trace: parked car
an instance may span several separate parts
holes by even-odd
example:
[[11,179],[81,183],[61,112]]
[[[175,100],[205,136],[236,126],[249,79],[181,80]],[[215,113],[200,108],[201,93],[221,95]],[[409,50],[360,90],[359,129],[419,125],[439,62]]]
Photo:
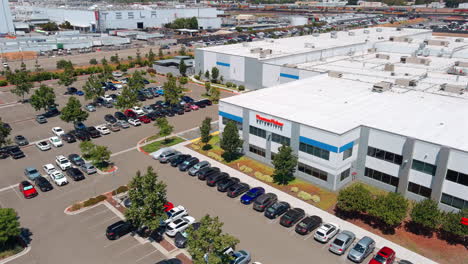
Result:
[[25,157],[25,155],[23,151],[16,145],[12,145],[14,146],[8,146],[6,149],[9,155],[10,156],[14,159],[19,159]]
[[51,144],[55,147],[59,147],[63,146],[63,143],[59,137],[55,136],[51,137],[49,139],[50,144]]
[[330,240],[338,233],[340,229],[339,225],[332,223],[325,223],[327,224],[322,224],[316,231],[314,235],[314,238],[318,241],[324,243],[328,242]]
[[43,164],[43,169],[46,174],[49,175],[53,172],[57,170],[53,164],[45,164],[44,166]]
[[75,130],[81,131],[85,131],[87,127],[83,122],[75,122],[74,125]]
[[128,119],[128,123],[132,125],[133,126],[140,126],[141,124],[140,120],[139,119],[135,119],[132,118]]
[[77,139],[81,141],[83,141],[90,140],[90,136],[88,132],[84,130],[73,130],[69,132],[69,133]]
[[362,238],[350,249],[347,258],[354,262],[360,263],[364,260],[371,254],[372,254],[375,249],[375,241],[371,238],[367,236],[366,236]]
[[175,236],[177,232],[182,232],[186,230],[189,226],[195,222],[195,220],[193,217],[189,216],[185,216],[171,222],[167,225],[166,235],[173,237]]
[[0,148],[0,159],[5,159],[10,156],[9,155],[9,154],[7,149],[5,148]]
[[[187,244],[188,234],[185,230],[184,232],[178,232],[175,237],[174,240],[176,247],[181,248],[185,248]],[[198,230],[201,225],[200,223],[193,223],[192,225],[194,230]]]
[[179,155],[175,155],[168,159],[168,164],[169,162],[172,167],[176,167],[183,162],[188,159],[191,158],[191,155],[185,154],[177,154]]
[[54,107],[49,107],[49,108],[43,115],[44,117],[49,118],[57,116],[61,113],[60,112],[57,108],[56,106],[52,106]]
[[244,250],[240,250],[233,253],[234,260],[231,262],[234,264],[246,264],[250,263],[251,259],[250,253]]
[[394,263],[395,259],[396,256],[395,251],[388,247],[383,247],[383,248],[379,250],[375,256],[370,260],[369,264],[390,264]]
[[227,191],[227,196],[231,198],[234,198],[240,195],[245,192],[247,192],[250,188],[250,186],[249,185],[245,183],[240,182],[230,187]]
[[188,211],[182,206],[180,205],[178,206],[173,208],[167,212],[168,217],[164,222],[165,225],[169,224],[169,223],[181,218],[188,215]]
[[35,120],[40,124],[48,123],[47,122],[47,118],[42,115],[36,115],[36,116]]
[[68,184],[68,180],[63,173],[57,170],[54,170],[49,174],[50,178],[54,181],[57,186],[63,186],[67,184]]
[[51,147],[47,141],[40,141],[35,144],[37,148],[41,150],[42,151],[46,151],[51,149]]
[[53,189],[53,187],[47,179],[41,176],[34,179],[35,186],[36,185],[42,192],[46,192],[49,191]]
[[281,216],[280,220],[280,224],[285,227],[290,227],[294,225],[298,222],[303,218],[305,217],[305,212],[303,209],[299,208],[290,208],[285,214]]
[[109,123],[112,123],[110,124],[117,122],[117,119],[113,116],[111,114],[107,114],[104,116],[104,120]]
[[348,248],[354,241],[356,237],[354,233],[353,233],[349,231],[345,230],[337,234],[335,238],[332,242],[329,247],[329,251],[330,251],[336,254],[341,255],[345,253],[345,252]]
[[301,235],[306,235],[310,233],[310,232],[318,227],[322,224],[322,219],[318,216],[314,216],[308,216],[303,219],[297,224],[295,229],[296,233],[300,234]]
[[77,168],[72,168],[66,171],[67,175],[75,181],[77,181],[84,180],[85,178],[84,174]]
[[192,176],[194,176],[198,173],[197,172],[204,168],[210,167],[210,163],[207,161],[201,161],[193,166],[193,167],[189,169],[188,174]]
[[72,167],[71,163],[65,156],[61,155],[57,156],[56,157],[56,161],[55,159],[56,164],[60,167],[62,171],[64,171],[71,168]]
[[29,144],[28,140],[23,136],[22,135],[18,135],[14,137],[14,140],[17,145],[21,146],[25,146]]
[[100,134],[102,135],[106,135],[110,134],[110,130],[104,125],[98,125],[100,126],[96,126],[96,130],[99,131]]
[[222,180],[218,181],[217,186],[217,190],[220,192],[226,192],[228,189],[230,187],[240,182],[241,181],[237,178],[233,177],[229,177]]
[[261,195],[256,199],[255,200],[253,204],[253,209],[260,212],[264,212],[266,209],[272,205],[277,202],[278,199],[276,194],[272,193],[265,193]]
[[177,155],[180,153],[177,151],[172,149],[168,149],[162,153],[161,154],[158,159],[160,162],[161,163],[167,163],[169,158],[170,158],[175,155]]
[[199,106],[195,104],[190,104],[190,106],[191,110],[195,110],[194,111],[199,109]]
[[199,159],[194,157],[193,157],[186,160],[180,164],[178,166],[179,170],[182,171],[186,171],[199,162]]
[[127,121],[123,120],[119,120],[116,124],[121,128],[126,129],[130,127],[129,123]]
[[122,220],[119,221],[107,227],[106,232],[106,237],[110,240],[115,240],[129,233],[134,229],[130,222],[126,222]]
[[116,78],[124,76],[123,75],[123,73],[119,71],[114,71],[113,73],[112,71],[112,76]]
[[143,110],[141,110],[143,109],[137,106],[135,106],[130,109],[138,116],[144,115],[145,114]]
[[53,134],[59,137],[63,134],[65,134],[65,132],[62,128],[58,127],[53,127],[52,130]]
[[142,108],[145,113],[148,114],[154,111],[151,106],[147,105],[146,106],[142,106],[144,107]]
[[156,264],[182,264],[183,262],[177,258],[170,258],[172,259],[168,259],[157,262]]
[[37,178],[41,176],[41,174],[37,171],[38,170],[32,167],[28,167],[24,169],[24,173],[27,178],[31,180],[35,180]]
[[206,180],[206,178],[213,174],[220,172],[220,169],[216,167],[211,167],[207,168],[204,168],[200,170],[197,174],[198,179],[201,180]]
[[112,123],[114,124],[107,124],[106,126],[109,130],[113,132],[117,132],[120,131],[120,126],[116,123]]
[[88,132],[91,138],[96,138],[101,137],[101,133],[93,126],[89,126],[91,127],[87,127],[86,131]]
[[62,140],[68,143],[72,143],[76,142],[76,140],[75,136],[71,135],[73,134],[67,133],[65,135],[64,133],[61,137]]
[[80,166],[83,171],[88,174],[88,175],[93,174],[97,172],[97,169],[90,163],[85,163]]
[[128,119],[128,118],[124,113],[120,112],[116,112],[115,111],[114,116],[117,120],[122,120],[127,121]]
[[151,120],[148,116],[144,115],[140,116],[138,118],[139,121],[146,124],[151,122]]
[[159,227],[151,232],[148,237],[150,241],[153,241],[158,243],[162,241],[164,238],[164,234],[166,231],[166,226],[164,225],[160,225]]
[[28,181],[22,181],[19,185],[19,189],[20,191],[26,199],[32,198],[38,195],[38,193],[32,184]]
[[256,187],[251,189],[243,195],[241,196],[240,201],[241,203],[246,204],[250,204],[255,201],[255,199],[265,193],[265,189],[261,187]]
[[74,95],[78,90],[74,87],[67,87],[66,90],[67,91],[63,94],[68,95]]
[[216,186],[218,182],[224,179],[230,178],[229,174],[224,172],[220,172],[213,174],[206,178],[206,184],[211,187],[212,187]]
[[85,163],[85,162],[81,156],[77,154],[72,154],[68,155],[68,158],[72,164],[76,166],[80,166]]

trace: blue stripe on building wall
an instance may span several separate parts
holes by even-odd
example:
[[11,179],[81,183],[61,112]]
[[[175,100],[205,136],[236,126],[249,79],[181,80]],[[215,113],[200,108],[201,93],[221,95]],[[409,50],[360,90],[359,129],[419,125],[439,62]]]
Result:
[[243,118],[237,116],[221,111],[219,111],[219,115],[226,118],[242,123],[243,122]]
[[311,139],[304,137],[300,136],[299,141],[306,144],[313,146],[333,152],[337,153],[339,148],[328,144]]
[[343,152],[353,147],[354,145],[354,141],[352,141],[344,145],[339,148],[339,153]]
[[216,65],[228,67],[230,67],[230,64],[228,63],[220,62],[216,62]]
[[293,79],[294,79],[298,80],[299,78],[299,76],[297,75],[288,74],[284,73],[280,73],[280,77],[288,78]]

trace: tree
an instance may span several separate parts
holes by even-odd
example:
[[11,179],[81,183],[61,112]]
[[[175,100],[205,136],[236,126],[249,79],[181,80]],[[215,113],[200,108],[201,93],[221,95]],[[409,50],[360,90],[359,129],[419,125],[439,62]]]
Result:
[[25,63],[24,62],[23,60],[20,65],[20,71],[27,71],[27,68]]
[[105,91],[101,84],[102,80],[98,77],[95,75],[91,75],[86,82],[83,87],[82,87],[85,94],[85,99],[88,100],[93,100],[99,97],[104,95]]
[[441,229],[444,231],[460,238],[465,238],[465,240],[467,235],[468,237],[468,226],[464,225],[460,223],[462,217],[468,218],[468,208],[464,208],[458,212],[449,212],[443,213],[441,221],[442,225],[441,224]]
[[188,78],[186,77],[180,77],[179,80],[179,84],[182,86],[188,83]]
[[148,56],[148,61],[152,64],[154,63],[156,55],[155,54],[152,50],[153,49],[150,49],[147,55],[148,55],[147,58]]
[[89,64],[93,65],[97,65],[98,63],[97,59],[93,58],[91,60],[90,58]]
[[163,84],[164,94],[165,101],[171,104],[176,104],[179,102],[183,92],[181,87],[177,85],[175,77],[169,76],[167,81]]
[[38,72],[42,72],[43,70],[41,66],[38,61],[38,58],[35,59],[35,64],[34,66],[36,74]]
[[211,71],[211,73],[212,79],[216,81],[218,79],[219,75],[219,69],[217,67],[213,67]]
[[30,91],[33,87],[34,86],[30,79],[30,75],[28,71],[24,70],[16,70],[15,73],[11,74],[9,77],[9,82],[14,85],[15,85],[15,88],[11,90],[12,93],[20,97],[22,97],[22,101],[24,102],[24,98],[27,93],[28,95]]
[[73,66],[72,62],[68,60],[69,61],[62,59],[58,61],[57,60],[56,67],[58,69],[74,68],[73,67]]
[[212,102],[213,100],[213,103],[218,103],[218,102],[220,98],[220,89],[216,87],[212,86],[214,87],[211,87],[210,92],[210,97],[209,97]]
[[105,58],[107,57],[105,57],[101,59],[101,64],[103,65],[107,65],[108,63],[107,59]]
[[187,66],[184,61],[185,60],[181,60],[179,66],[179,71],[182,76],[186,76]]
[[138,170],[134,178],[130,181],[129,186],[130,188],[128,193],[131,205],[125,212],[125,216],[135,227],[147,226],[150,230],[154,230],[158,228],[161,221],[165,220],[168,217],[164,211],[164,206],[167,202],[166,193],[166,184],[158,179],[158,175],[154,171],[152,167],[148,167],[146,174],[142,175]]
[[76,75],[75,77],[75,72],[73,68],[71,68],[67,67],[64,71],[63,73],[59,74],[59,79],[58,83],[59,85],[63,85],[66,87],[68,87],[74,83],[77,79]]
[[164,57],[163,51],[162,48],[159,48],[158,55],[159,59],[163,59]]
[[208,148],[208,142],[209,142],[211,138],[210,134],[211,128],[211,123],[212,119],[208,117],[206,117],[203,121],[200,127],[199,126],[201,137],[201,142],[204,143],[204,148]]
[[435,229],[440,225],[441,221],[442,214],[438,208],[438,203],[433,200],[429,199],[425,199],[416,203],[412,209],[410,216],[412,221],[413,222],[425,228],[431,229]]
[[210,80],[210,73],[208,69],[205,73],[205,78],[208,80]]
[[73,29],[73,27],[69,21],[64,21],[63,23],[59,25],[60,28],[65,29]]
[[236,27],[235,30],[240,33],[241,32],[244,30],[240,27]]
[[210,95],[209,94],[211,90],[211,83],[209,82],[205,82],[205,87],[206,95]]
[[117,97],[117,100],[115,104],[115,107],[120,110],[123,110],[139,105],[137,97],[137,91],[133,90],[130,86],[125,86],[123,87],[121,95]]
[[113,63],[117,63],[116,64],[120,63],[120,61],[119,57],[117,53],[115,53],[115,55],[110,57],[110,61]]
[[390,192],[385,195],[380,195],[374,200],[372,205],[369,209],[369,214],[380,219],[382,222],[391,227],[394,227],[400,224],[407,215],[408,206],[408,202],[401,194],[397,193]]
[[285,185],[295,179],[294,173],[297,165],[297,156],[294,155],[291,147],[286,145],[282,145],[279,149],[278,153],[274,156],[273,163],[275,169],[273,174],[273,178],[274,182],[281,185]]
[[57,24],[54,22],[47,22],[49,23],[41,24],[40,26],[43,30],[48,31],[57,31],[59,29]]
[[0,116],[0,147],[2,147],[10,143],[10,141],[8,138],[11,132],[11,128],[9,127],[5,127],[3,122],[2,121],[2,120]]
[[161,117],[157,119],[155,124],[154,125],[159,128],[159,130],[158,134],[160,137],[164,137],[164,140],[167,141],[167,139],[166,137],[172,133],[174,129],[174,127],[173,126],[169,124],[168,120],[164,117]]
[[350,186],[341,190],[340,191],[337,198],[337,202],[336,206],[341,210],[346,212],[361,213],[365,213],[372,204],[372,193],[361,184],[356,184],[351,186]]
[[143,77],[141,71],[135,71],[131,77],[129,79],[127,85],[129,87],[136,92],[144,88],[145,86]]
[[50,107],[55,106],[55,102],[56,96],[54,92],[54,89],[50,87],[43,84],[36,90],[35,90],[34,94],[31,96],[30,101],[31,106],[37,111],[37,110],[44,109],[46,112],[49,108]]
[[464,3],[465,0],[446,0],[445,3],[446,3],[446,7],[450,8],[454,8],[458,7],[460,3]]
[[234,248],[240,241],[235,237],[229,234],[223,233],[222,226],[223,228],[223,223],[219,221],[219,217],[212,217],[209,215],[205,215],[200,221],[200,226],[196,231],[191,225],[187,230],[188,235],[187,244],[187,250],[192,257],[193,264],[215,264],[230,263],[230,256],[222,253],[226,248],[230,247]]
[[235,122],[233,121],[229,121],[226,125],[222,134],[222,137],[220,143],[220,147],[224,150],[223,157],[227,162],[234,160],[237,156],[240,148],[242,147],[243,141],[240,139],[237,126]]
[[182,46],[179,51],[179,55],[182,56],[186,56],[186,50],[185,46]]
[[141,53],[139,48],[137,48],[136,55],[136,64],[140,65],[141,67],[143,64],[143,62],[141,57]]
[[188,23],[188,27],[191,29],[198,29],[198,21],[196,17],[193,17],[189,19]]
[[14,209],[10,208],[0,208],[0,247],[3,247],[10,239],[14,239],[20,235],[20,224],[18,220],[18,216]]
[[96,145],[90,141],[83,141],[80,145],[80,149],[82,153],[84,158],[91,161],[93,164],[99,168],[107,167],[110,158],[111,152],[112,151],[108,150],[107,146],[102,146]]
[[81,108],[82,106],[80,102],[76,97],[72,96],[71,96],[68,101],[65,107],[61,110],[61,114],[60,118],[64,121],[68,123],[73,122],[73,123],[77,122],[81,122],[86,120],[88,118],[89,114]]

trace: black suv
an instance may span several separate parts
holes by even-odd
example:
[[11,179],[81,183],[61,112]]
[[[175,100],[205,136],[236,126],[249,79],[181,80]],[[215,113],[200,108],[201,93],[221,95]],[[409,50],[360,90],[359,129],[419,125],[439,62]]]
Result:
[[220,173],[212,174],[211,176],[207,177],[206,182],[207,185],[211,187],[213,187],[220,181],[224,179],[228,179],[229,178],[229,174],[225,173],[226,172],[222,172]]
[[7,146],[7,151],[10,156],[14,159],[17,159],[25,157],[25,155],[22,151],[18,146],[9,146],[8,148]]
[[179,170],[182,171],[186,171],[196,164],[199,163],[199,159],[194,157],[190,158],[185,160],[185,161],[178,165]]
[[70,134],[79,140],[82,141],[90,140],[90,136],[89,133],[83,130],[73,130],[68,133]]
[[217,190],[220,192],[225,192],[229,189],[228,188],[240,182],[239,178],[231,177],[222,180],[217,183]]
[[166,231],[166,227],[165,225],[161,225],[156,229],[154,230],[150,233],[149,238],[151,241],[160,242],[164,239],[164,236],[163,236]]
[[265,211],[265,209],[276,203],[278,199],[276,194],[272,193],[265,193],[257,198],[254,203],[253,205],[253,209],[257,211],[261,212]]
[[120,112],[115,112],[114,115],[115,118],[119,120],[122,120],[127,121],[128,119],[126,115],[124,113]]
[[42,115],[47,118],[48,118],[52,117],[57,116],[61,113],[60,112],[56,107],[49,107],[49,110]]
[[100,132],[93,126],[89,126],[91,127],[87,127],[87,131],[89,134],[91,138],[97,138],[101,136]]
[[266,209],[264,213],[264,216],[271,219],[274,219],[279,216],[286,212],[290,207],[289,203],[285,202],[276,202],[276,203]]
[[83,173],[77,168],[71,168],[66,171],[67,175],[75,181],[79,181],[85,179],[85,177]]
[[297,223],[300,220],[305,217],[305,212],[303,209],[299,208],[291,208],[293,209],[289,209],[280,219],[280,224],[285,227],[290,227]]
[[220,169],[216,167],[210,167],[208,168],[204,168],[200,170],[197,174],[199,180],[206,180],[206,178],[213,174],[220,172]]
[[107,227],[106,232],[106,237],[110,240],[114,240],[119,238],[129,233],[133,230],[133,225],[132,227],[131,223],[121,220]]
[[104,116],[104,120],[109,123],[113,124],[113,123],[117,122],[117,119],[113,116],[111,114],[107,114]]
[[234,198],[247,191],[251,188],[250,187],[249,185],[245,183],[240,182],[230,187],[227,191],[227,196],[231,198]]
[[316,215],[312,216],[309,216],[305,218],[300,222],[296,225],[295,229],[296,233],[300,234],[301,235],[306,235],[312,231],[313,230],[319,227],[322,223],[322,219],[318,216],[314,216]]
[[180,154],[173,157],[169,158],[168,162],[170,163],[172,167],[176,167],[183,162],[188,159],[191,158],[191,155],[184,154]]
[[38,176],[40,177],[36,177],[34,180],[35,185],[39,187],[39,188],[42,192],[46,192],[52,190],[53,188],[53,187],[49,181],[45,178],[42,176]]
[[67,134],[62,134],[61,136],[62,140],[68,143],[72,143],[76,142],[76,138],[71,134],[69,133],[65,133]]

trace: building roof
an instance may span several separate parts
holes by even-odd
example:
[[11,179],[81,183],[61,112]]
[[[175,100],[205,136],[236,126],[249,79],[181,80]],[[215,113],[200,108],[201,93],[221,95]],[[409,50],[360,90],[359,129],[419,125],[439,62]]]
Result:
[[[260,53],[251,53],[251,49],[257,48],[272,49],[272,54],[266,56],[263,60],[284,56],[298,54],[337,47],[362,43],[367,41],[378,42],[388,41],[391,36],[399,37],[404,36],[412,36],[419,33],[424,34],[432,31],[428,30],[406,28],[399,31],[396,28],[384,27],[373,28],[352,30],[353,36],[348,35],[348,32],[344,31],[335,32],[337,38],[332,38],[330,33],[325,33],[314,36],[310,35],[277,39],[268,39],[252,42],[201,48],[201,50],[233,55],[256,58],[260,58]],[[307,44],[313,44],[313,46]]]
[[468,129],[468,122],[464,122],[468,113],[468,102],[466,98],[436,94],[415,89],[397,88],[381,93],[372,92],[372,88],[375,82],[329,77],[326,73],[322,75],[255,91],[233,97],[223,99],[221,101],[296,122],[338,134],[342,134],[359,126],[366,126],[434,143],[468,151],[468,138],[465,133]]

